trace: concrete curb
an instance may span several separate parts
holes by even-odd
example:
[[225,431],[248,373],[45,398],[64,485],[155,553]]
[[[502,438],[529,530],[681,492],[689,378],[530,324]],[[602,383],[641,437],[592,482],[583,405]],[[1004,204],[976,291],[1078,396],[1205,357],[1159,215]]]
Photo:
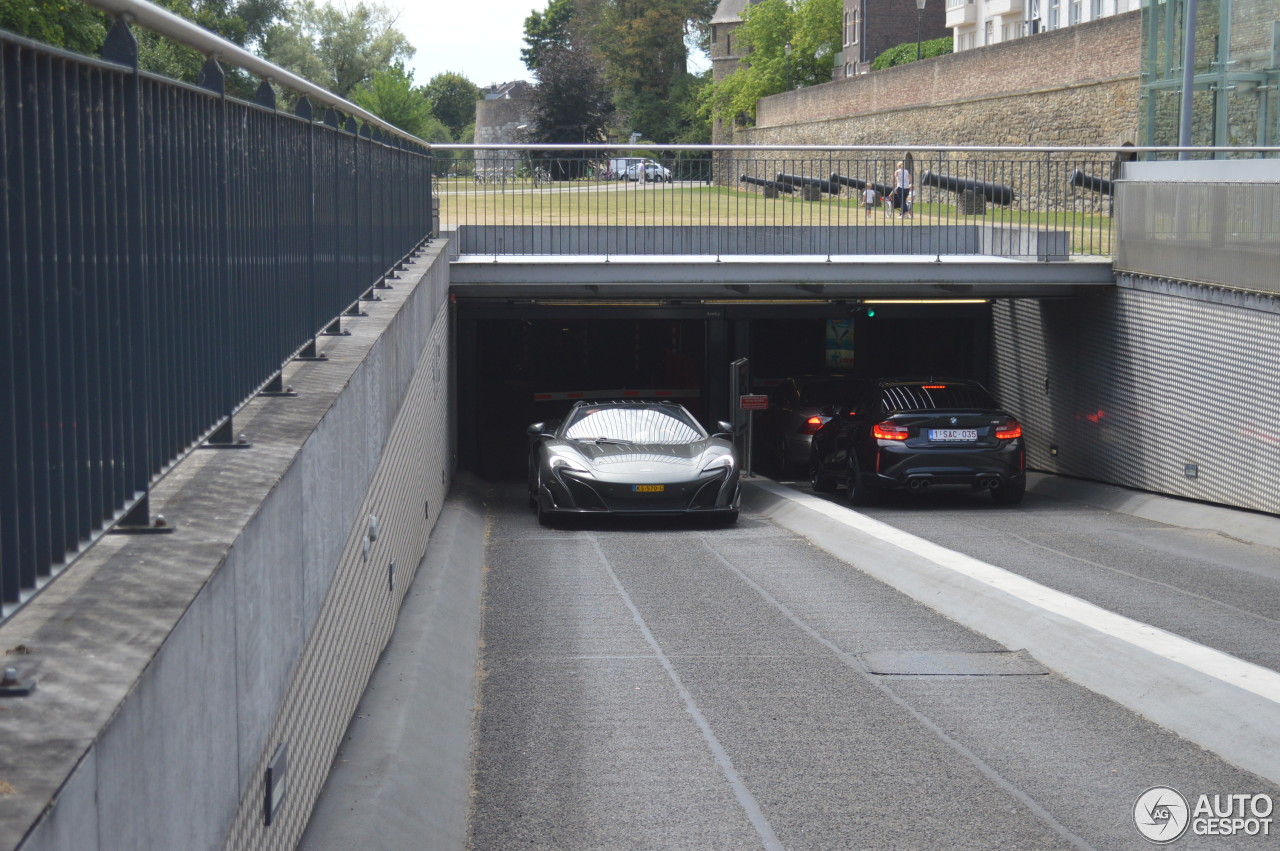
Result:
[[472,764],[472,724],[476,703],[486,526],[483,483],[464,475],[456,481],[401,610],[394,633],[376,667],[345,736],[298,848],[304,851],[346,851],[353,848],[464,848],[467,840]]
[[1132,490],[1117,486],[1054,475],[1031,473],[1028,477],[1028,491],[1056,498],[1077,502],[1168,524],[1220,533],[1239,540],[1280,549],[1280,517],[1242,509],[1237,509],[1162,495]]
[[1071,680],[1112,699],[1270,782],[1280,783],[1280,674],[1130,619],[900,531],[842,506],[769,482],[744,482],[743,506],[800,535],[844,561],[964,625],[1014,649],[1026,649],[1042,663]]

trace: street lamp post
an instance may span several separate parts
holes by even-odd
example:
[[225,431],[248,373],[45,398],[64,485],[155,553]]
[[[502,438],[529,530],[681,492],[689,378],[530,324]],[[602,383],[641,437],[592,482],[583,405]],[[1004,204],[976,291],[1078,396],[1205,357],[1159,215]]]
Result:
[[919,61],[921,57],[921,47],[922,17],[926,0],[915,0],[917,11],[917,51],[916,60]]
[[[792,88],[791,65],[792,45],[789,41],[784,44],[784,49],[786,69],[786,88],[789,92]],[[921,0],[916,1],[921,3]]]

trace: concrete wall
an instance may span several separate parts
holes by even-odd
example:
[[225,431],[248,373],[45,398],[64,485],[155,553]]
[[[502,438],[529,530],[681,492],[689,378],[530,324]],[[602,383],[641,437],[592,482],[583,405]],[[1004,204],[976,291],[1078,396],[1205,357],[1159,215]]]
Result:
[[[15,792],[0,796],[0,847],[29,849],[294,848],[349,720],[391,628],[440,510],[452,470],[450,328],[444,243],[422,252],[378,302],[364,304],[368,317],[343,319],[352,336],[322,339],[327,361],[289,364],[284,375],[298,397],[254,399],[235,419],[253,447],[236,450],[199,450],[176,466],[152,493],[152,508],[175,527],[173,534],[104,537],[49,588],[0,628],[4,648],[25,648],[17,667],[39,682],[33,696],[5,701],[6,742],[0,776]],[[283,743],[288,753],[287,792],[271,827],[264,826],[264,765]],[[369,516],[378,517],[376,541],[369,536]]]
[[1280,390],[1270,378],[1280,367],[1280,297],[1274,283],[1276,247],[1258,210],[1272,209],[1280,192],[1280,172],[1272,162],[1206,161],[1125,164],[1116,204],[1124,208],[1118,233],[1117,288],[1067,300],[997,302],[993,312],[993,369],[1000,398],[1028,424],[1028,465],[1039,469],[1208,502],[1280,514],[1280,494],[1273,485],[1279,476]]
[[[512,144],[520,141],[520,127],[528,123],[531,106],[527,97],[527,87],[517,87],[512,97],[478,100],[476,106],[475,144]],[[519,151],[509,150],[476,151],[476,168],[483,171],[500,168],[510,168],[519,157]]]
[[1280,494],[1273,484],[1279,478],[1280,390],[1268,377],[1280,370],[1280,297],[1242,294],[1192,284],[1122,276],[1117,289],[1068,300],[1002,301],[994,306],[993,372],[996,395],[1025,422],[1029,467],[1148,491],[1280,514]]

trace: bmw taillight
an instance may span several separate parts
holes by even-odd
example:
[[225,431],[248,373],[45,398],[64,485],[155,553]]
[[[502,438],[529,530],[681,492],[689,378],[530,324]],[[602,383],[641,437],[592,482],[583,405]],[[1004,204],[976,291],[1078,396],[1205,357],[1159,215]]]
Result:
[[1016,420],[1011,418],[1001,425],[997,427],[995,434],[997,439],[1006,440],[1022,437],[1022,429],[1020,423]]
[[821,429],[825,421],[822,417],[814,415],[808,418],[802,426],[800,430],[800,434],[812,435]]
[[909,438],[909,431],[907,427],[890,421],[884,421],[873,426],[872,431],[872,436],[877,439],[904,441]]

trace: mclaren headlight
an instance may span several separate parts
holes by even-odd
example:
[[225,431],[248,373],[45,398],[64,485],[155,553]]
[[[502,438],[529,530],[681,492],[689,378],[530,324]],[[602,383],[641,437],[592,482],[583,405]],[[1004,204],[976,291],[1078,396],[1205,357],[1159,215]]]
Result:
[[733,454],[725,453],[712,458],[703,468],[703,472],[723,470],[732,471],[735,466],[735,460]]
[[549,465],[552,471],[557,471],[562,468],[591,475],[591,470],[586,464],[578,459],[568,455],[558,455],[552,455],[549,461]]

